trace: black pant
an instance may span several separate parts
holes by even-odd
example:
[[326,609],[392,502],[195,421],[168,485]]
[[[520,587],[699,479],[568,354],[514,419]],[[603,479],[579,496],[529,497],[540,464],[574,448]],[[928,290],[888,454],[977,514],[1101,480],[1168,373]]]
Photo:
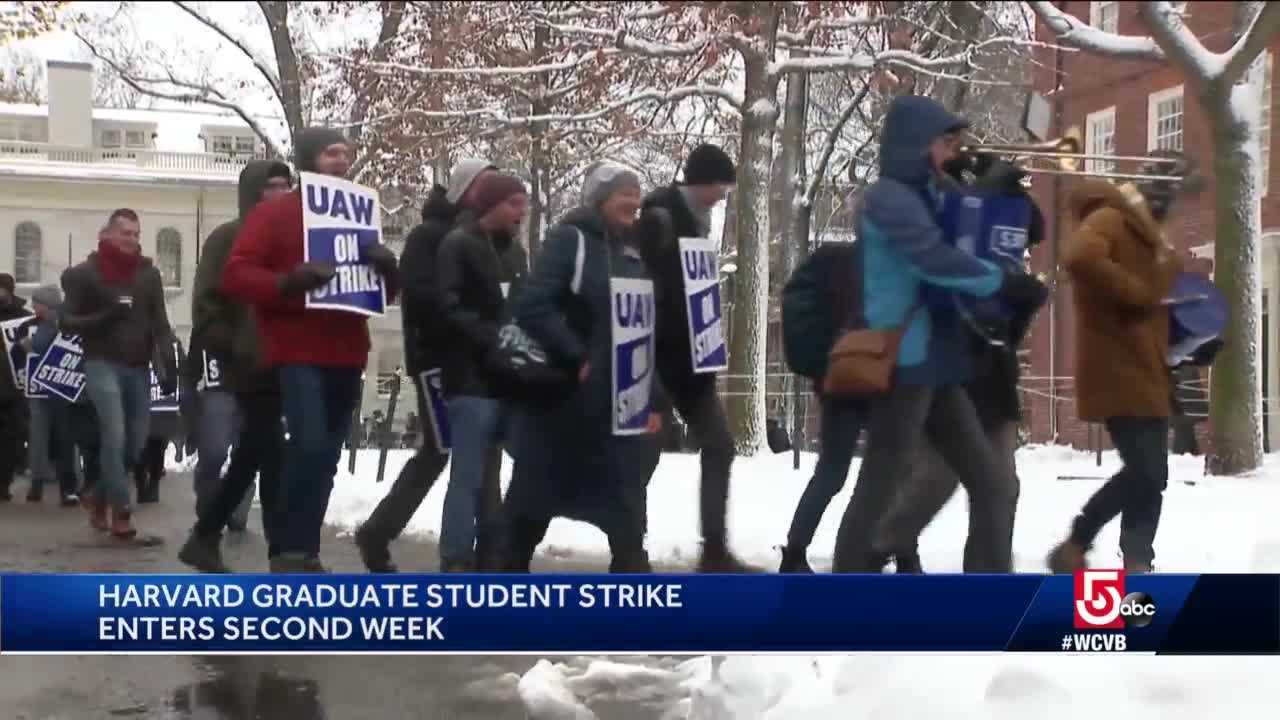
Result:
[[1016,479],[992,451],[968,394],[962,386],[933,387],[912,385],[896,385],[886,394],[871,400],[868,443],[855,489],[839,529],[833,561],[833,572],[880,572],[888,555],[899,548],[880,547],[880,527],[901,489],[926,438],[966,488],[973,516],[972,529],[965,548],[965,572],[1006,573],[1012,571],[1008,507],[1016,500]]
[[268,545],[268,556],[273,557],[278,554],[276,526],[279,514],[284,509],[279,507],[280,469],[284,436],[280,396],[272,394],[242,394],[237,396],[242,418],[240,432],[226,474],[207,505],[199,514],[195,528],[195,534],[207,537],[221,533],[238,508],[255,477],[259,477],[259,495],[261,503],[263,528]]
[[700,447],[701,474],[700,495],[701,527],[705,548],[724,550],[727,545],[726,519],[731,467],[735,455],[734,442],[723,407],[713,383],[707,383],[701,390],[676,399],[677,408]]
[[814,473],[802,494],[796,508],[787,538],[788,548],[793,551],[804,550],[808,547],[830,502],[845,484],[860,434],[866,425],[868,412],[866,401],[852,401],[835,398],[821,398],[819,454]]
[[86,402],[68,405],[68,416],[71,439],[79,450],[82,463],[83,477],[83,485],[80,490],[81,495],[90,494],[98,483],[100,472],[100,444],[101,438],[97,423],[96,411],[92,405]]
[[1117,417],[1106,420],[1106,427],[1123,463],[1122,468],[1089,499],[1073,524],[1071,540],[1084,547],[1089,548],[1104,525],[1121,514],[1121,547],[1126,563],[1151,564],[1154,558],[1153,544],[1159,522],[1162,506],[1162,494],[1168,483],[1168,442],[1169,424],[1166,418],[1137,418]]
[[28,434],[26,418],[26,400],[20,397],[12,401],[0,405],[0,493],[7,492],[16,474],[24,465],[25,444]]
[[1196,418],[1180,415],[1170,419],[1173,429],[1173,454],[1201,455],[1196,434]]
[[134,469],[136,487],[139,501],[146,499],[154,499],[158,497],[159,483],[164,473],[164,466],[165,452],[170,442],[169,438],[161,436],[149,436],[142,450],[142,455]]

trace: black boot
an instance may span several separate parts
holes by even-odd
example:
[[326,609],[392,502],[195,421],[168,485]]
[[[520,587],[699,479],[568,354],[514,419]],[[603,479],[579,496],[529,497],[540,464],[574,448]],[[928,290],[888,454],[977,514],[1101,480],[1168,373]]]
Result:
[[807,561],[807,548],[798,548],[794,549],[787,546],[781,547],[782,559],[779,570],[780,573],[808,574],[813,574],[814,571]]
[[704,543],[698,567],[698,572],[703,573],[723,574],[754,573],[763,572],[763,569],[748,564],[742,561],[733,554],[723,542]]
[[919,554],[913,551],[901,553],[895,556],[895,568],[897,574],[924,574],[924,572]]
[[392,560],[388,543],[374,538],[362,528],[355,533],[354,538],[362,560],[369,572],[374,573],[395,573],[399,570]]

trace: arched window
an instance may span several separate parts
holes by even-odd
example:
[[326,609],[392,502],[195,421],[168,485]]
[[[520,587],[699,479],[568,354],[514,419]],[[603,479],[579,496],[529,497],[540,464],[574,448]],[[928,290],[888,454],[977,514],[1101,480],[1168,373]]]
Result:
[[34,222],[24,221],[16,226],[14,231],[15,249],[14,266],[16,283],[38,283],[41,279],[42,249],[42,232],[40,226]]
[[182,237],[179,231],[171,227],[166,227],[159,230],[157,234],[157,240],[156,263],[165,287],[177,288],[182,286]]

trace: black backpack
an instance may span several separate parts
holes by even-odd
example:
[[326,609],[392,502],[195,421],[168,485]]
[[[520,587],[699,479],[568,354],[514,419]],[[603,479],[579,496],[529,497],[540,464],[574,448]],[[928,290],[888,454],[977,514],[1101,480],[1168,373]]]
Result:
[[860,291],[860,254],[853,243],[833,243],[821,246],[796,269],[785,285],[781,297],[783,348],[786,361],[793,373],[819,382],[826,373],[829,353],[840,331],[844,329],[854,305],[853,294]]

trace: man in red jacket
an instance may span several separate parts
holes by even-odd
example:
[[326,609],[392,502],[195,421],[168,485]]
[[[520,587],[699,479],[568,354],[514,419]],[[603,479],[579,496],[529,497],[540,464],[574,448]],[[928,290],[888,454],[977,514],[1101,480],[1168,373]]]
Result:
[[[305,262],[301,188],[256,206],[245,219],[222,275],[222,290],[231,297],[253,305],[261,339],[264,362],[277,371],[288,434],[281,470],[278,524],[272,531],[278,541],[278,553],[269,559],[272,572],[325,572],[319,560],[321,532],[339,457],[360,391],[360,376],[367,363],[370,344],[366,318],[352,313],[304,308],[305,293],[327,284],[336,272],[333,264]],[[308,128],[296,137],[295,159],[297,170],[342,177],[351,169],[350,147],[344,135],[326,128]],[[383,276],[390,297],[395,295],[396,255],[380,244],[362,248],[364,258]]]

